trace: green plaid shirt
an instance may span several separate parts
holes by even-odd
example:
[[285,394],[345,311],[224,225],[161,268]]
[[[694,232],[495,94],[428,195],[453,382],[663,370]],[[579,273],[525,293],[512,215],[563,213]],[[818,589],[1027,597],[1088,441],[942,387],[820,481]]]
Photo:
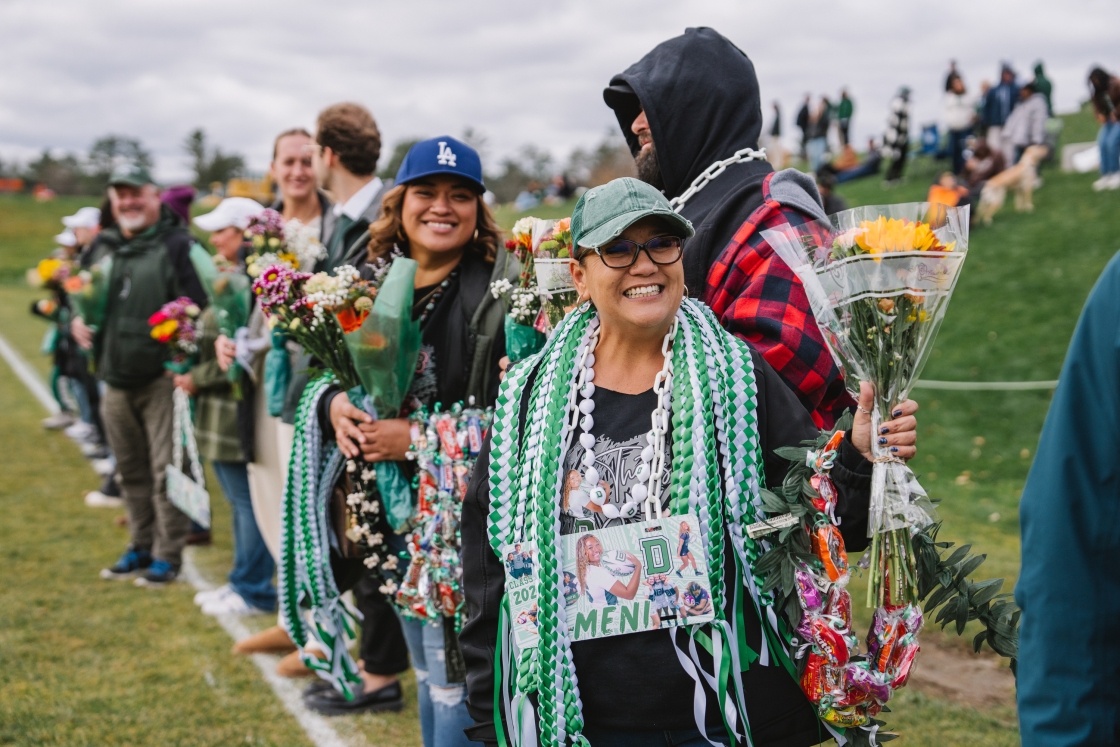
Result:
[[198,327],[199,362],[190,371],[193,382],[197,389],[195,413],[195,434],[200,458],[215,461],[245,461],[238,433],[238,402],[232,398],[232,389],[227,373],[218,366],[214,344],[220,332],[212,306],[200,315]]

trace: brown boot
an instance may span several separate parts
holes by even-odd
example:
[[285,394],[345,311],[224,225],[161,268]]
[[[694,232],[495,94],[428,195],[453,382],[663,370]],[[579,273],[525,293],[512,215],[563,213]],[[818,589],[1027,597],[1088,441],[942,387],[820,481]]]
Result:
[[268,653],[285,654],[298,650],[285,630],[279,626],[274,626],[243,639],[232,646],[232,653],[243,655],[249,655],[259,653]]
[[[295,651],[282,658],[277,667],[276,673],[281,676],[290,678],[307,677],[311,676],[315,673],[302,663],[299,651]],[[325,655],[321,652],[313,649],[310,653],[320,659],[326,659]]]

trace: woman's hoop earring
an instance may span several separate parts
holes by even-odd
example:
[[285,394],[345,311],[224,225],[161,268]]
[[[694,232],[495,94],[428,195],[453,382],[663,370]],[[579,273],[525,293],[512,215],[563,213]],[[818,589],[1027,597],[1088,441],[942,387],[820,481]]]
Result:
[[687,286],[688,285],[684,285],[684,295],[685,297],[689,297],[689,292]]
[[477,241],[479,236],[479,232],[477,228],[476,228],[473,235],[473,240]]

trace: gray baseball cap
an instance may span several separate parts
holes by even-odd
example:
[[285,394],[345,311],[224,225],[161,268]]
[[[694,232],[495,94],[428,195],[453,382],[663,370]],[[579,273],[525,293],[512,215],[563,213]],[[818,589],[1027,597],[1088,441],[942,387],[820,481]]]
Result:
[[656,216],[663,218],[677,230],[682,238],[692,237],[695,232],[691,223],[673,210],[665,196],[653,186],[631,177],[623,177],[590,189],[581,196],[574,209],[571,219],[571,230],[574,247],[594,248],[602,246],[617,238],[630,226],[645,217]]

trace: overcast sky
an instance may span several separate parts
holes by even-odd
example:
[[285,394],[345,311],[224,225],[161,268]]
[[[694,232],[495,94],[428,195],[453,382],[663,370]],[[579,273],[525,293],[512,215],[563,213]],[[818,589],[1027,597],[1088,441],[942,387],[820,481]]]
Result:
[[156,156],[158,180],[173,181],[189,175],[181,144],[188,131],[201,125],[217,145],[245,154],[251,169],[266,169],[274,134],[293,125],[312,128],[319,108],[346,99],[366,104],[375,115],[387,147],[407,137],[459,134],[470,125],[488,138],[488,166],[529,142],[548,149],[562,160],[574,147],[594,145],[616,122],[600,96],[605,83],[659,42],[695,25],[713,26],[748,53],[758,70],[764,102],[782,100],[787,134],[799,99],[805,92],[835,94],[846,84],[857,102],[853,128],[860,137],[882,132],[888,99],[901,83],[914,89],[913,135],[919,124],[937,119],[947,60],[956,58],[971,92],[997,75],[1000,60],[1009,60],[1026,76],[1037,58],[1045,61],[1059,111],[1086,99],[1086,74],[1094,62],[1120,72],[1120,1],[1068,0],[1062,4],[1035,0],[944,0],[918,3],[899,0],[788,0],[765,3],[743,0],[558,0],[548,3],[505,0],[465,2],[338,0],[196,0],[190,3],[155,0],[0,0],[0,158],[28,160],[45,147],[84,153],[95,138],[110,133],[139,137]]

